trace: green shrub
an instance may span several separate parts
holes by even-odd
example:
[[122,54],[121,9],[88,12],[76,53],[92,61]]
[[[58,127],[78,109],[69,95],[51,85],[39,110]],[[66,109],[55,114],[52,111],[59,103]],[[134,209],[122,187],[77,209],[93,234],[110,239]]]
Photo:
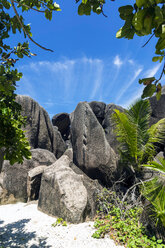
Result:
[[[119,244],[124,245],[129,248],[137,247],[140,248],[161,248],[165,247],[165,244],[162,243],[162,240],[156,240],[155,235],[151,238],[147,236],[145,229],[140,223],[139,219],[142,212],[142,207],[130,207],[130,205],[126,203],[122,203],[120,199],[116,195],[114,192],[109,192],[109,198],[107,197],[109,201],[106,202],[106,199],[103,200],[98,197],[99,201],[100,210],[98,210],[98,216],[96,220],[94,225],[97,229],[95,233],[91,236],[94,238],[104,238],[105,234],[109,234],[110,238],[114,239],[115,242]],[[104,189],[104,191],[108,196],[108,190]],[[108,213],[105,215],[105,209],[108,209]]]

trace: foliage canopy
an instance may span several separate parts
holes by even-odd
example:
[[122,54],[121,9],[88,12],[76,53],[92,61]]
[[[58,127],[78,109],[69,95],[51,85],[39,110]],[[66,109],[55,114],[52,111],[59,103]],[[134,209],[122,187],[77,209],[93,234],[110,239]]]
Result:
[[[147,41],[143,47],[148,44],[150,40],[154,37],[156,38],[155,51],[155,55],[152,59],[153,63],[158,61],[161,62],[165,59],[165,7],[164,5],[165,1],[161,0],[134,0],[131,5],[126,5],[119,7],[119,14],[120,18],[124,21],[124,25],[120,28],[116,34],[116,37],[119,38],[133,39],[135,34],[138,36],[146,36],[150,35]],[[145,86],[143,93],[142,98],[150,97],[156,92],[157,99],[159,99],[161,95],[161,85],[160,81],[162,77],[165,72],[165,61],[164,63],[160,77],[157,80],[155,77],[145,78],[139,81],[140,84],[144,84]],[[78,9],[78,15],[90,15],[92,10],[94,13],[101,14],[101,13],[105,16],[103,9],[104,5],[106,4],[105,0],[76,0],[76,2],[80,2]]]
[[[17,162],[22,163],[24,158],[31,159],[30,147],[24,133],[21,129],[22,125],[25,125],[25,119],[21,115],[21,107],[16,101],[16,94],[14,93],[16,89],[16,82],[19,81],[22,76],[22,73],[18,73],[17,69],[12,69],[15,65],[17,61],[25,56],[31,57],[35,55],[30,52],[29,43],[27,42],[19,43],[12,47],[6,43],[6,39],[10,37],[11,33],[15,35],[17,31],[24,33],[24,38],[28,38],[37,45],[43,49],[53,51],[42,46],[33,40],[31,30],[29,24],[25,24],[23,16],[19,14],[19,8],[23,12],[31,10],[44,13],[45,17],[49,20],[51,20],[53,11],[59,11],[60,9],[59,5],[50,0],[37,1],[21,0],[15,1],[17,0],[6,1],[8,0],[0,0],[0,53],[1,57],[0,62],[0,153],[3,158],[9,160],[11,164]],[[15,15],[12,15],[11,8],[13,9]],[[0,172],[1,168],[2,164],[0,164]],[[1,161],[3,160],[1,157]]]

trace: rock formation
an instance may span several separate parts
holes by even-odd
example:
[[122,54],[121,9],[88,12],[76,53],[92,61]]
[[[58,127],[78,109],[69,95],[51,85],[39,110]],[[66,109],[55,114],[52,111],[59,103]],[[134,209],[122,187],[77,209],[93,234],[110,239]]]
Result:
[[27,96],[18,95],[17,97],[17,101],[22,107],[22,115],[27,117],[26,126],[24,130],[27,132],[25,134],[28,139],[30,143],[31,148],[40,148],[48,150],[54,153],[57,158],[59,158],[66,149],[66,145],[57,129],[53,129],[50,119],[47,112],[35,101],[31,98]]
[[114,124],[112,120],[112,116],[114,112],[115,109],[117,109],[121,112],[125,111],[124,110],[122,107],[114,104],[108,104],[107,106],[106,104],[105,113],[105,117],[103,121],[102,125],[104,129],[106,138],[111,147],[113,148],[116,153],[118,153],[118,142],[116,138],[116,134],[114,132]]
[[104,119],[105,115],[105,111],[106,105],[105,103],[96,101],[93,101],[89,103],[90,106],[97,119],[102,126],[102,123]]
[[[8,161],[4,161],[0,178],[0,204],[12,203],[18,201],[38,200],[38,208],[42,211],[51,215],[60,217],[72,223],[78,223],[86,220],[87,217],[95,217],[97,206],[97,194],[102,190],[103,186],[111,186],[118,175],[118,155],[116,135],[114,134],[112,116],[114,109],[125,110],[117,105],[94,101],[89,103],[85,102],[80,102],[71,114],[64,113],[56,114],[53,118],[51,122],[47,113],[39,104],[29,97],[25,96],[17,96],[17,100],[22,106],[22,114],[27,117],[27,124],[25,128],[26,134],[32,148],[32,160],[24,160],[23,165],[15,163],[12,167]],[[165,94],[163,93],[158,103],[155,96],[150,99],[152,111],[151,124],[155,123],[160,119],[165,117]]]
[[64,140],[68,140],[68,137],[70,133],[70,121],[69,114],[65,113],[59,113],[61,114],[57,114],[53,116],[52,121],[53,126],[54,126],[58,127],[58,131],[61,133],[62,137]]
[[96,204],[96,193],[100,187],[97,182],[93,183],[93,181],[86,176],[82,175],[80,169],[78,174],[75,168],[77,167],[72,164],[70,167],[71,160],[67,155],[63,155],[62,157],[44,171],[42,178],[40,191],[38,204],[38,208],[42,211],[50,215],[61,217],[66,220],[72,223],[77,223],[81,222],[85,220],[87,216],[94,216],[95,212]]
[[106,140],[105,133],[88,103],[84,102],[80,102],[77,106],[74,112],[74,117],[73,121],[71,125],[71,135],[73,150],[73,162],[83,171],[90,177],[93,179],[99,179],[103,183],[109,185],[111,184],[113,179],[114,179],[115,173],[117,169],[117,157],[115,153]]
[[20,200],[23,201],[27,201],[28,196],[27,195],[27,184],[28,172],[32,169],[41,165],[48,166],[55,162],[56,160],[54,154],[47,150],[41,149],[34,149],[32,150],[31,151],[32,155],[32,159],[29,160],[25,159],[22,165],[17,163],[11,166],[9,162],[10,161],[4,161],[3,167],[2,172],[3,170],[3,182],[2,187],[7,190],[9,195],[13,194],[15,198]]

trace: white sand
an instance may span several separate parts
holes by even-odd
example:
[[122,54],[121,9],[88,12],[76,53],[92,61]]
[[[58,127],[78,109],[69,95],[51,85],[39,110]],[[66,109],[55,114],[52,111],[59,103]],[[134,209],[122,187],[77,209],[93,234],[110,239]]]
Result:
[[94,222],[87,222],[79,224],[69,224],[65,227],[66,226],[60,226],[52,227],[52,224],[56,222],[56,218],[51,217],[37,210],[37,203],[29,204],[22,203],[13,204],[5,205],[0,206],[0,247],[10,248],[14,247],[31,248],[71,248],[122,248],[122,246],[116,246],[112,240],[107,237],[103,239],[95,239],[91,237],[95,230],[93,226]]

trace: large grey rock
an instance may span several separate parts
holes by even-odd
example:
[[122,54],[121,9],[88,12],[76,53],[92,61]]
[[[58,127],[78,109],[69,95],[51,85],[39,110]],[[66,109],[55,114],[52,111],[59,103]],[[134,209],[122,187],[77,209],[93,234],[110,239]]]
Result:
[[19,200],[15,199],[15,198],[13,194],[9,194],[7,190],[3,188],[2,187],[1,185],[0,188],[0,205],[12,204],[17,202]]
[[152,125],[158,122],[160,119],[165,118],[165,94],[162,94],[160,99],[159,102],[156,98],[156,96],[154,96],[149,99],[150,101],[152,111],[151,116],[150,125]]
[[97,203],[98,195],[102,190],[103,188],[98,182],[98,180],[93,180],[90,178],[81,170],[72,162],[71,162],[69,166],[76,174],[82,175],[82,177],[83,183],[87,191],[88,196],[87,209],[86,207],[87,212],[87,216],[90,216],[88,217],[93,218],[96,214],[97,207],[98,201]]
[[32,169],[28,172],[27,183],[27,191],[28,201],[38,200],[37,199],[39,198],[39,194],[41,182],[41,178],[44,171],[47,167],[48,166],[40,166],[36,167]]
[[10,165],[9,161],[4,161],[3,168],[3,183],[2,187],[7,190],[9,194],[13,194],[15,198],[20,200],[21,201],[27,201],[28,196],[27,195],[27,182],[28,172],[32,169],[39,166],[48,166],[55,162],[56,160],[54,154],[47,150],[41,149],[34,149],[32,150],[31,151],[32,155],[32,159],[28,160],[24,160],[23,164],[21,164],[15,163],[14,165]]
[[163,85],[162,88],[161,93],[162,95],[165,94],[165,85]]
[[103,120],[104,120],[105,112],[106,104],[102,102],[94,101],[93,101],[89,103],[89,105],[94,113],[100,124],[102,124]]
[[87,197],[87,191],[84,185],[83,186],[82,176],[77,174],[69,167],[70,161],[69,156],[64,155],[52,165],[44,171],[42,178],[40,191],[38,205],[39,210],[51,215],[60,217],[72,223],[78,223],[84,221],[86,215]]
[[55,115],[54,115],[52,119],[52,122],[53,126],[57,126],[59,131],[61,134],[63,139],[66,140],[67,140],[70,133],[70,121],[69,114],[67,113],[60,113]]
[[61,133],[59,132],[57,127],[55,126],[53,127],[54,131],[54,140],[56,145],[56,149],[55,149],[54,153],[57,159],[61,157],[64,153],[67,148],[67,146],[62,138]]
[[117,157],[115,153],[106,140],[105,133],[103,129],[89,105],[88,103],[84,102],[80,102],[77,106],[74,112],[74,117],[73,121],[71,125],[71,133],[73,149],[73,162],[90,177],[93,179],[99,179],[105,184],[110,185],[113,179],[116,172],[117,166]]
[[72,162],[73,160],[73,150],[74,149],[70,148],[66,150],[64,154],[65,155],[67,155]]
[[[66,150],[66,146],[64,142],[60,136],[57,130],[54,130],[47,112],[35,101],[31,98],[27,96],[18,95],[16,99],[18,103],[22,106],[22,115],[27,117],[26,126],[24,130],[27,132],[25,134],[28,139],[30,143],[31,148],[40,148],[48,150],[54,153],[57,157],[57,158],[62,155],[61,152]],[[59,149],[59,145],[60,143],[60,147]],[[58,151],[60,148],[60,152]],[[61,139],[60,141],[58,140]]]
[[[152,125],[156,123],[163,118],[165,118],[165,96],[164,91],[165,87],[163,87],[163,91],[161,97],[159,101],[156,98],[156,96],[151,97],[149,100],[150,100],[151,107],[152,113],[151,111],[150,125]],[[165,142],[164,140],[164,145],[162,145],[158,144],[157,148],[157,152],[162,151],[164,151],[164,155],[165,153]]]
[[93,180],[86,175],[83,171],[72,162],[73,160],[73,149],[70,148],[65,151],[64,155],[67,155],[69,158],[71,162],[70,161],[69,167],[77,174],[82,175],[82,177],[83,183],[86,189],[87,189],[88,197],[87,210],[88,208],[88,216],[92,218],[95,216],[97,207],[97,203],[98,193],[102,190],[102,186],[98,183],[98,180]]
[[122,107],[114,104],[110,104],[106,105],[105,113],[105,117],[103,122],[102,125],[104,129],[107,140],[110,145],[114,150],[117,154],[118,152],[118,146],[119,144],[117,140],[116,135],[114,131],[114,122],[112,120],[112,116],[114,112],[115,109],[117,109],[121,112],[125,111],[124,110]]

